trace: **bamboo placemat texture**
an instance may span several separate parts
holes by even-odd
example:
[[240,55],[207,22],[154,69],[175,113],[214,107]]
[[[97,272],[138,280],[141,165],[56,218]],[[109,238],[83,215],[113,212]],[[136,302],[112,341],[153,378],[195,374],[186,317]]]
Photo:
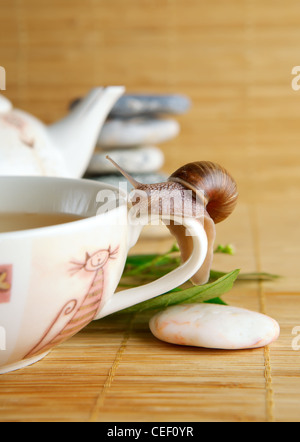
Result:
[[[299,120],[300,92],[292,90],[292,67],[299,65],[300,18],[300,1],[254,0],[74,0],[0,0],[0,63],[7,71],[7,96],[19,107],[26,109],[49,124],[64,115],[71,100],[86,93],[91,87],[108,84],[125,84],[129,92],[183,93],[190,96],[194,105],[189,113],[179,118],[182,130],[178,138],[162,146],[166,156],[165,172],[171,172],[185,162],[204,159],[216,161],[228,168],[238,182],[240,193],[239,207],[229,220],[218,226],[218,243],[234,243],[236,250],[235,257],[217,256],[213,267],[220,270],[265,271],[283,275],[279,281],[238,283],[224,299],[231,304],[265,312],[279,321],[282,331],[280,339],[269,348],[248,351],[228,352],[173,346],[157,341],[149,331],[147,314],[95,322],[36,365],[0,378],[0,421],[200,421],[300,421],[300,351],[291,345],[300,343],[292,332],[300,324],[299,229],[300,207],[300,124]],[[138,244],[132,252],[165,252],[173,240],[152,239]]]

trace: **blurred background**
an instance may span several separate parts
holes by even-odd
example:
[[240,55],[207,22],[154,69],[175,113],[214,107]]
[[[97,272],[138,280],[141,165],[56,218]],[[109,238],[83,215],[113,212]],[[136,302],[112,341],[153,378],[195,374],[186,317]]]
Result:
[[7,90],[3,93],[18,107],[27,110],[47,123],[51,123],[64,116],[73,100],[87,93],[92,87],[102,85],[125,85],[128,93],[185,94],[191,99],[192,105],[188,113],[177,117],[181,128],[179,136],[161,145],[165,156],[164,172],[170,173],[185,162],[200,160],[216,161],[227,167],[239,183],[241,198],[248,201],[266,198],[299,200],[299,148],[300,136],[299,113],[300,93],[292,89],[292,68],[300,64],[299,47],[300,29],[299,25],[300,3],[296,0],[281,1],[277,0],[143,0],[1,0],[0,12],[0,65],[5,67],[7,76]]

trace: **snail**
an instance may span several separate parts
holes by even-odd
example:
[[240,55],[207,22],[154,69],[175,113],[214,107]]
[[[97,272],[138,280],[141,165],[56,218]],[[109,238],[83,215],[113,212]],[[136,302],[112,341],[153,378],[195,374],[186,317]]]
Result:
[[[192,278],[192,282],[197,285],[205,284],[209,280],[214,250],[214,245],[216,234],[215,224],[225,220],[233,211],[237,202],[238,194],[236,182],[228,172],[218,164],[207,161],[193,162],[185,165],[177,170],[163,183],[143,184],[136,181],[113,160],[108,155],[107,158],[131,184],[136,192],[140,191],[139,210],[147,209],[148,213],[163,214],[168,212],[173,215],[196,218],[204,227],[208,241],[208,253],[202,266]],[[166,224],[171,233],[177,240],[183,262],[188,261],[193,249],[193,242],[192,237],[187,236],[185,227],[172,221]]]

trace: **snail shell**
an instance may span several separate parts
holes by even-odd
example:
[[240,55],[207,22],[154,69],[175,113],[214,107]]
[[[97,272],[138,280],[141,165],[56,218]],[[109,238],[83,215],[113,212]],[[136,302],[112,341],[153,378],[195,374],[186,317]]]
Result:
[[232,212],[236,206],[238,194],[236,183],[229,173],[222,167],[215,163],[206,161],[190,163],[180,168],[170,176],[168,181],[180,183],[185,187],[193,191],[198,197],[202,199],[208,213],[216,224],[226,219]]

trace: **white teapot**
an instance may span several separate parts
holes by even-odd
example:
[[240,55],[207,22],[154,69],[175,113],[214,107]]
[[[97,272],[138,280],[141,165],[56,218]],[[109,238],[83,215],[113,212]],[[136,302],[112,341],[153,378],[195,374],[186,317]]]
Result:
[[74,178],[81,178],[85,172],[92,156],[101,129],[108,115],[116,102],[125,91],[125,87],[119,86],[93,89],[72,111],[69,115],[62,120],[48,127],[34,117],[18,109],[14,109],[10,101],[0,94],[0,175],[7,175],[56,176]]

